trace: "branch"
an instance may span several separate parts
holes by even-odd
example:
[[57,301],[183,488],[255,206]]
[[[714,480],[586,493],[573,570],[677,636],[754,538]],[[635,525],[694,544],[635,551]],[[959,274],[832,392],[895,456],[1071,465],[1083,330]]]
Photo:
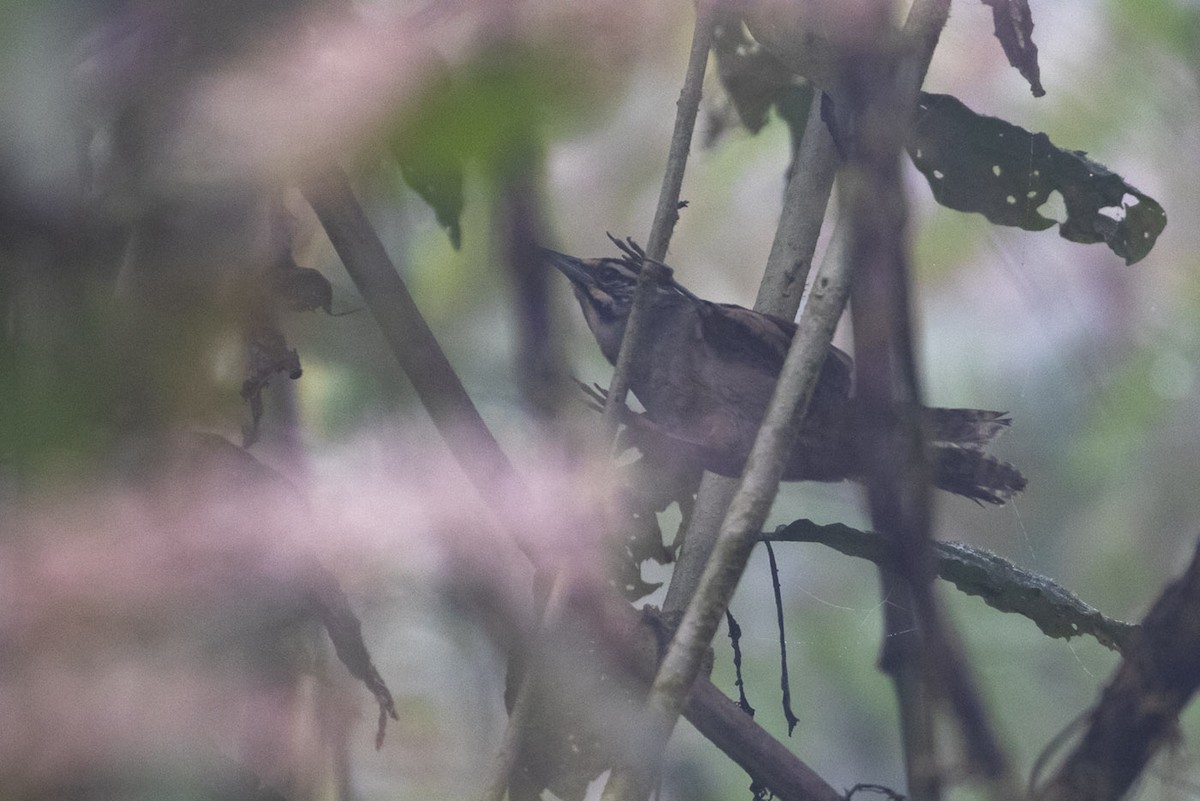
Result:
[[700,669],[700,665],[735,590],[776,493],[784,465],[794,443],[798,422],[802,419],[848,295],[850,279],[846,262],[838,260],[821,271],[792,341],[777,386],[747,462],[740,489],[732,501],[710,559],[660,667],[647,700],[647,725],[646,752],[640,762],[618,777],[615,773],[603,796],[606,801],[639,801],[647,797],[666,743]]
[[842,801],[842,795],[799,759],[783,744],[766,732],[710,681],[702,678],[693,686],[685,717],[715,745],[748,773],[757,784],[767,788],[781,801]]
[[605,427],[611,433],[615,433],[629,388],[629,374],[633,357],[640,345],[646,325],[650,303],[658,285],[665,277],[661,264],[664,260],[678,215],[681,186],[701,98],[703,79],[713,35],[713,15],[706,3],[698,3],[692,46],[683,86],[677,105],[677,114],[658,202],[646,249],[646,258],[637,285],[634,302],[630,312],[604,409]]
[[[1049,578],[1026,570],[995,554],[960,543],[934,541],[932,545],[933,566],[937,576],[953,584],[960,592],[979,597],[988,605],[1001,612],[1019,614],[1034,622],[1046,636],[1063,639],[1089,634],[1107,648],[1124,652],[1137,630],[1137,625],[1107,617]],[[873,532],[864,532],[842,524],[820,525],[801,518],[762,537],[767,542],[810,542],[825,545],[846,555],[866,559],[880,565],[889,563],[889,546],[882,536]]]
[[1200,546],[1184,574],[1163,591],[1128,644],[1124,658],[1088,718],[1088,729],[1055,776],[1033,796],[1039,801],[1114,801],[1124,796],[1159,748],[1174,739],[1179,716],[1200,684]]
[[[906,32],[907,53],[889,52],[888,47],[863,48],[847,61],[837,97],[839,116],[850,135],[844,143],[849,156],[842,184],[842,213],[854,230],[849,238],[854,277],[852,292],[859,430],[869,509],[875,527],[894,549],[888,564],[880,570],[885,626],[879,666],[893,678],[900,707],[910,794],[919,799],[937,799],[942,778],[937,761],[931,701],[943,701],[953,713],[970,768],[985,777],[1002,796],[1016,796],[1008,759],[997,739],[951,628],[944,620],[931,587],[929,472],[919,415],[921,390],[913,351],[905,232],[907,211],[900,170],[900,156],[925,66],[945,19],[945,0],[915,3]],[[878,42],[885,42],[890,23],[882,13],[874,18]]]
[[820,111],[820,91],[813,96],[800,145],[786,190],[783,208],[754,306],[754,310],[794,320],[798,311],[827,209],[838,162],[836,147]]
[[927,72],[942,31],[948,19],[951,5],[950,0],[915,0],[906,19],[903,31],[903,36],[915,62],[914,66],[919,77],[918,84],[922,83]]
[[[388,256],[383,245],[354,196],[347,176],[335,167],[302,189],[305,197],[314,210],[334,248],[419,397],[457,461],[482,496],[496,509],[506,508],[505,491],[511,488],[524,492],[516,472],[478,412]],[[535,549],[518,532],[513,539],[534,565],[539,562]]]

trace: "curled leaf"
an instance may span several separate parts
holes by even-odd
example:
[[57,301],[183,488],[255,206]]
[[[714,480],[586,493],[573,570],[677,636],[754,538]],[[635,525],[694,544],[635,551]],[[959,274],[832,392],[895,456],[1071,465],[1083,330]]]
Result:
[[388,718],[399,720],[392,694],[373,663],[362,636],[361,625],[337,579],[331,572],[313,560],[309,566],[308,601],[323,624],[339,659],[354,677],[363,683],[375,698],[379,708],[375,745],[377,750],[382,747]]
[[247,375],[241,390],[242,398],[250,405],[251,419],[243,432],[243,447],[250,447],[258,438],[259,426],[263,413],[261,393],[275,374],[284,373],[294,380],[301,376],[302,370],[297,352],[289,347],[282,334],[272,325],[258,325],[250,332],[247,347]]
[[1017,69],[1030,85],[1032,94],[1037,98],[1046,94],[1040,82],[1040,71],[1038,63],[1038,50],[1032,39],[1033,22],[1028,0],[982,0],[984,4],[992,7],[995,30],[995,35],[1000,42],[1010,64]]
[[328,279],[315,269],[299,266],[289,257],[278,262],[271,274],[272,288],[275,295],[289,310],[297,312],[313,311],[319,308],[332,316],[332,287]]
[[981,213],[993,223],[1037,231],[1052,227],[1056,222],[1039,211],[1055,191],[1062,195],[1067,219],[1060,223],[1060,234],[1067,240],[1082,243],[1103,242],[1130,265],[1149,253],[1166,223],[1166,214],[1157,202],[1081,152],[1055,146],[1044,133],[1032,133],[1007,121],[978,114],[952,96],[922,93],[908,149],[916,167],[924,174],[939,204],[958,210]]

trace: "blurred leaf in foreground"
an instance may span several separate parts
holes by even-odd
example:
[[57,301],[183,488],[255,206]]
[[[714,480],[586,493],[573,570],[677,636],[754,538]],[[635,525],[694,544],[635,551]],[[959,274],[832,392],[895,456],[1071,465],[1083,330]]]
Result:
[[474,163],[489,175],[503,175],[526,167],[530,154],[536,152],[544,124],[567,115],[589,96],[587,72],[571,65],[568,55],[549,48],[509,46],[487,50],[465,64],[440,70],[429,82],[422,97],[394,127],[388,144],[407,184],[429,204],[456,249],[460,246],[464,172],[467,164]]
[[1061,193],[1066,209],[1066,220],[1060,224],[1060,235],[1076,243],[1103,242],[1130,265],[1147,256],[1166,223],[1166,215],[1159,203],[1130,185],[1120,176],[1086,157],[1084,152],[1057,148],[1044,133],[1033,133],[1000,119],[978,114],[950,95],[922,93],[908,150],[917,168],[925,175],[939,204],[958,210],[979,212],[995,224],[1015,226],[1031,231],[1046,230],[1057,222],[1038,211],[1054,192]]
[[792,98],[798,94],[811,96],[811,84],[796,75],[765,48],[752,38],[739,18],[726,14],[714,27],[713,50],[719,77],[743,125],[752,133],[758,133],[767,122],[767,113],[773,104],[783,112],[784,107],[794,105]]

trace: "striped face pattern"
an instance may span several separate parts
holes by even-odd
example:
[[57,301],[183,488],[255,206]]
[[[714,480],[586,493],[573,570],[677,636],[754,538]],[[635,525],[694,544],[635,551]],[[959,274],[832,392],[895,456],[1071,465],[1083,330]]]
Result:
[[601,320],[610,323],[628,316],[633,300],[640,268],[632,263],[617,259],[606,258],[582,261],[589,274],[589,279],[583,282],[572,278],[581,301],[585,301],[590,305]]

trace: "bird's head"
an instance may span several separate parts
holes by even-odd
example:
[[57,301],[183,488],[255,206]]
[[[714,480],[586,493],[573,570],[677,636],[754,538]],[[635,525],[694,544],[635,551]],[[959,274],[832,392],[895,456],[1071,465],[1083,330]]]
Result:
[[588,325],[606,357],[614,363],[631,309],[641,265],[633,258],[619,258],[582,259],[550,250],[542,250],[546,259],[570,280]]

